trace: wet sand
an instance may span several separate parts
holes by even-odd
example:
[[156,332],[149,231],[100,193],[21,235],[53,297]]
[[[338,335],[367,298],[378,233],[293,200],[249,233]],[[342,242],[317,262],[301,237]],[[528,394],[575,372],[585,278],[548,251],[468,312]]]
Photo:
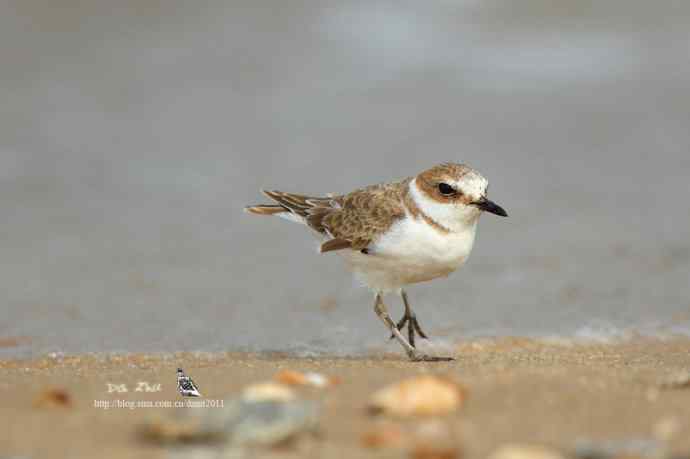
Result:
[[[206,399],[230,398],[248,384],[269,379],[280,369],[315,371],[339,378],[340,384],[326,389],[300,391],[302,396],[322,400],[318,437],[309,437],[279,451],[255,451],[253,457],[272,454],[276,457],[399,457],[409,452],[411,447],[375,450],[362,445],[362,436],[381,421],[366,413],[367,398],[378,388],[413,375],[428,373],[448,376],[466,386],[468,397],[457,413],[438,419],[449,428],[448,442],[461,450],[466,458],[486,457],[488,453],[504,443],[538,443],[570,452],[578,441],[627,441],[666,438],[672,452],[690,454],[690,387],[664,388],[661,383],[679,372],[690,370],[690,339],[658,341],[641,338],[623,344],[573,345],[550,344],[522,338],[466,341],[457,348],[457,361],[449,363],[411,363],[394,353],[357,358],[297,358],[275,354],[151,354],[56,356],[33,360],[6,360],[0,362],[0,387],[4,395],[0,415],[8,421],[0,432],[0,455],[15,454],[30,457],[168,457],[166,447],[140,439],[136,432],[142,420],[171,409],[135,408],[96,408],[93,400],[180,400],[175,383],[175,369],[180,365],[193,377]],[[40,394],[52,387],[66,390],[70,399],[66,408],[36,401]],[[133,391],[140,381],[161,385],[161,392],[147,393]],[[108,384],[126,384],[129,393],[108,393]],[[408,429],[423,420],[401,423]]]

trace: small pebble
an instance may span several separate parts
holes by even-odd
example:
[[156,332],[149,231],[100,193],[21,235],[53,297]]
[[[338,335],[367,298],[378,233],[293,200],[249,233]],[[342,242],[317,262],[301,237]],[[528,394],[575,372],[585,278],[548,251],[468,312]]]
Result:
[[54,388],[43,391],[35,398],[33,405],[39,408],[68,408],[72,406],[72,398],[66,390],[58,388]]
[[578,459],[607,459],[630,458],[655,458],[662,457],[663,447],[659,441],[654,439],[631,439],[627,440],[604,442],[595,442],[584,440],[579,441],[576,445],[574,453],[574,457]]

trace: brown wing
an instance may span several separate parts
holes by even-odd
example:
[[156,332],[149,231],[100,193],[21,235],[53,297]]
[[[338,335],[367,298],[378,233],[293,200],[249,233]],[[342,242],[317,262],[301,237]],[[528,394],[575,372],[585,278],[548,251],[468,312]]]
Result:
[[355,250],[365,249],[394,223],[405,215],[403,200],[410,179],[400,182],[371,186],[339,197],[340,209],[326,213],[321,219],[320,223],[333,238],[350,242],[350,247]]
[[370,186],[345,195],[329,197],[313,197],[277,191],[264,191],[265,195],[277,202],[280,206],[255,206],[247,209],[253,213],[269,215],[285,212],[289,212],[301,218],[308,226],[321,233],[329,235],[331,239],[325,242],[321,247],[322,252],[346,249],[361,250],[369,246],[379,235],[383,233],[396,221],[404,216],[405,212],[402,204],[410,178],[400,182]]

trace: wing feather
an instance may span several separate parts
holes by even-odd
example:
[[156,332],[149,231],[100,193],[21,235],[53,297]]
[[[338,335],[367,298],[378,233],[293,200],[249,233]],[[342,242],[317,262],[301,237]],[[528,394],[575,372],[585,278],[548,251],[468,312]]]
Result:
[[322,197],[314,197],[278,191],[262,190],[265,195],[279,204],[279,206],[257,206],[247,209],[251,212],[263,214],[278,214],[282,216],[290,216],[299,221],[305,222],[308,226],[321,233],[328,235],[331,239],[323,243],[320,250],[324,252],[346,249],[361,250],[366,248],[397,221],[405,216],[405,208],[403,203],[407,193],[410,178],[401,181],[388,184],[375,185],[357,190],[346,195]]
[[347,248],[351,248],[351,242],[347,240],[338,238],[334,238],[327,241],[323,243],[320,247],[320,252],[322,253],[339,250]]

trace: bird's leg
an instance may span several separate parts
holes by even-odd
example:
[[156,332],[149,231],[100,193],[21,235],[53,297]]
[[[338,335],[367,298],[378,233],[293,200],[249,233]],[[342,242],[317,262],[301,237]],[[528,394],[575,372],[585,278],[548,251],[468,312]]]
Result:
[[[413,347],[415,347],[415,331],[421,338],[428,339],[428,337],[422,330],[418,322],[415,314],[410,305],[406,292],[402,288],[400,292],[404,303],[405,309],[404,315],[397,325],[398,330],[403,330],[406,324],[408,324],[408,338],[409,344]],[[391,339],[394,337],[392,334]]]
[[401,322],[405,322],[409,321],[408,328],[408,333],[410,340],[410,344],[414,347],[414,337],[415,331],[421,338],[428,339],[427,335],[423,332],[417,320],[416,316],[411,307],[406,293],[404,290],[401,290],[401,296],[403,300],[405,308],[405,314]]
[[378,316],[389,329],[397,340],[403,347],[411,361],[445,361],[454,360],[453,358],[447,357],[434,357],[419,353],[402,335],[394,322],[391,318],[384,303],[383,302],[381,293],[377,293],[375,299],[374,310]]
[[416,351],[414,347],[409,344],[402,335],[396,325],[391,318],[383,301],[381,293],[377,293],[375,299],[374,310],[378,316],[390,330],[394,338],[396,338],[403,347],[407,354],[412,359],[416,355]]

